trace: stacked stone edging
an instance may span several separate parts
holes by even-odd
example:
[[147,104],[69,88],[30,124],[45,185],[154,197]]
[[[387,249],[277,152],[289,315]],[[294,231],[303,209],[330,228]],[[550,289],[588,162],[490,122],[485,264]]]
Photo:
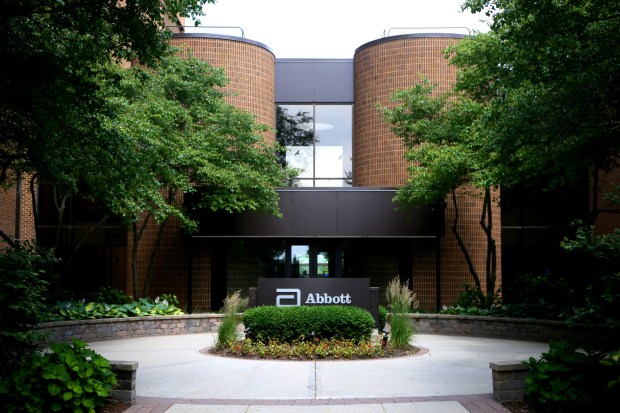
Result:
[[200,314],[169,316],[156,316],[83,320],[66,321],[43,323],[38,328],[48,333],[47,342],[69,342],[74,338],[87,342],[136,337],[213,332],[217,332],[223,315],[215,313],[211,314]]
[[410,318],[416,332],[423,333],[453,335],[458,335],[515,339],[543,342],[565,339],[585,339],[599,333],[585,327],[573,328],[561,321],[515,318],[456,315],[426,314],[411,314]]
[[506,401],[520,401],[524,400],[525,394],[525,380],[529,370],[528,366],[519,361],[501,361],[499,362],[492,362],[488,364],[492,371],[493,395],[494,399],[501,402]]
[[[39,328],[49,333],[48,342],[70,342],[73,337],[87,342],[134,337],[149,336],[217,332],[223,315],[214,313],[168,316],[157,316],[122,318],[52,322],[42,324]],[[587,337],[596,334],[586,328],[572,329],[567,324],[560,321],[473,316],[426,314],[411,314],[410,318],[416,332],[423,333],[505,338],[545,342],[569,338]]]
[[117,379],[117,384],[111,393],[109,400],[113,403],[127,403],[133,406],[136,402],[136,382],[138,365],[138,361],[120,361],[110,360],[110,366]]

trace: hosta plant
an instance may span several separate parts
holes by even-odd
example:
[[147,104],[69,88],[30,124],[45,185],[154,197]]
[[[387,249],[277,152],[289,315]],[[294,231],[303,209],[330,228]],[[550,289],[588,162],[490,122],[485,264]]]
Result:
[[103,406],[116,383],[116,378],[107,360],[86,346],[84,342],[74,339],[72,344],[50,344],[51,352],[40,353],[32,357],[30,365],[16,370],[0,381],[0,394],[4,412],[39,412],[43,413],[54,412],[95,413],[95,409]]

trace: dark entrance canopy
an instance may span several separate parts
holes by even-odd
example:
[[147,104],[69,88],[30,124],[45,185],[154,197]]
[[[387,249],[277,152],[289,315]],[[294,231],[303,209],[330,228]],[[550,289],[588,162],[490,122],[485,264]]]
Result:
[[255,237],[280,238],[322,238],[433,238],[441,234],[443,211],[436,211],[430,207],[426,207],[397,211],[392,199],[396,193],[394,189],[370,188],[288,188],[278,190],[280,197],[280,209],[284,218],[278,218],[264,213],[250,212],[235,214],[220,211],[194,210],[192,217],[200,222],[198,237],[250,238]]

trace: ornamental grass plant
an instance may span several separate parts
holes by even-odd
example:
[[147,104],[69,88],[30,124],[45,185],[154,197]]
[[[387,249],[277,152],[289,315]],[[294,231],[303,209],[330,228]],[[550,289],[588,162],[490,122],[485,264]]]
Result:
[[389,343],[394,348],[404,348],[409,346],[409,343],[414,333],[414,329],[410,322],[408,314],[411,309],[417,308],[418,304],[415,293],[409,287],[408,281],[401,284],[399,277],[396,277],[389,282],[386,291],[386,299],[391,312],[390,327],[390,332]]
[[240,323],[240,318],[238,313],[243,312],[248,305],[249,299],[241,297],[240,289],[226,297],[223,303],[223,309],[224,317],[218,331],[218,336],[216,344],[216,348],[221,349],[226,347],[233,343],[237,343],[237,330]]

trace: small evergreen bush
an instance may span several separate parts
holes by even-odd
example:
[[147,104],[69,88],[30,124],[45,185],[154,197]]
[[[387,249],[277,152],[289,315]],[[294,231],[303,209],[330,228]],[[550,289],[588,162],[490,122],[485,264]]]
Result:
[[385,327],[387,321],[388,311],[385,307],[380,305],[378,309],[378,322],[377,327],[379,332],[384,331]]
[[248,309],[243,316],[243,322],[249,334],[252,339],[264,342],[271,340],[276,340],[289,343],[297,340],[336,339],[359,341],[369,340],[374,324],[374,319],[368,311],[357,307],[333,305],[334,306],[311,306],[289,307],[264,306]]
[[90,301],[103,303],[110,304],[121,304],[119,305],[130,303],[133,301],[133,298],[122,291],[111,287],[102,287],[93,295]]
[[40,353],[33,356],[29,365],[13,371],[11,375],[4,377],[0,383],[0,396],[4,412],[38,412],[42,413],[55,412],[82,412],[95,413],[95,408],[102,407],[116,383],[116,379],[107,360],[92,350],[87,348],[84,342],[74,339],[72,344],[50,344],[51,353]]

